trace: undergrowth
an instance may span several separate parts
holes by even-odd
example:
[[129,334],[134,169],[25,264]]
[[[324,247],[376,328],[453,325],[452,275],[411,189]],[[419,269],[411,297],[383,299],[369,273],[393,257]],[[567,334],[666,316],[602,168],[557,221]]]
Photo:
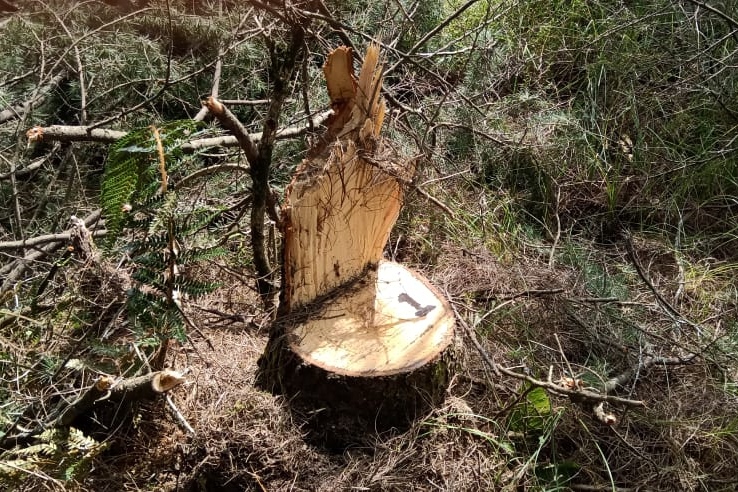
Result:
[[[265,338],[245,226],[250,182],[243,171],[200,173],[205,167],[243,163],[235,149],[217,147],[185,154],[180,145],[193,137],[219,137],[214,124],[191,122],[211,87],[220,53],[220,94],[251,133],[261,130],[269,84],[263,12],[248,4],[171,2],[171,21],[162,2],[150,2],[150,10],[128,17],[125,5],[109,9],[63,1],[29,4],[0,27],[0,111],[23,103],[44,88],[32,110],[0,122],[0,239],[3,243],[64,230],[70,215],[83,216],[102,206],[107,238],[99,240],[101,264],[81,264],[70,250],[38,259],[0,295],[0,444],[0,473],[9,487],[157,489],[233,486],[240,489],[529,490],[734,490],[738,451],[738,333],[737,242],[738,8],[733,2],[479,1],[326,2],[337,23],[311,18],[315,39],[278,126],[304,121],[305,112],[327,109],[321,67],[327,51],[349,39],[360,49],[368,35],[384,41],[387,74],[387,135],[404,154],[417,157],[420,171],[405,199],[405,208],[386,248],[387,256],[422,270],[449,297],[496,363],[542,380],[568,378],[599,391],[624,374],[611,392],[646,404],[632,408],[608,406],[618,423],[606,426],[586,407],[524,382],[493,375],[471,343],[460,353],[461,367],[445,403],[402,433],[374,436],[337,455],[307,444],[288,403],[253,388],[253,372]],[[76,428],[40,433],[23,448],[5,438],[34,429],[101,375],[130,376],[145,369],[147,362],[191,366],[194,384],[171,395],[196,432],[188,437],[176,417],[144,404],[125,423],[100,413]],[[130,132],[113,145],[43,141],[27,146],[22,134],[34,124],[91,124],[111,118],[103,127]],[[311,141],[294,139],[277,143],[271,186],[278,202]],[[10,275],[17,259],[37,248],[2,248],[2,278]],[[436,26],[462,6],[466,8],[433,35]],[[270,245],[277,255],[279,236]]]

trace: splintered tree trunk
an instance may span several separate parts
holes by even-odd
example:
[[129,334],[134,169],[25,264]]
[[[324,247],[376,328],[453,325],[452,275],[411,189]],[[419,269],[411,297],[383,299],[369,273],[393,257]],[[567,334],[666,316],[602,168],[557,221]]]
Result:
[[326,132],[304,160],[287,190],[283,213],[284,256],[283,285],[279,315],[261,363],[261,380],[288,394],[293,402],[306,403],[324,417],[324,423],[335,429],[356,418],[381,427],[403,425],[421,410],[443,398],[450,376],[450,350],[454,337],[455,319],[447,301],[420,274],[393,262],[382,260],[384,247],[401,208],[404,186],[414,174],[414,162],[398,155],[379,135],[386,109],[381,96],[382,79],[378,47],[372,44],[368,50],[358,80],[354,75],[351,49],[342,47],[329,54],[324,70],[334,113]]

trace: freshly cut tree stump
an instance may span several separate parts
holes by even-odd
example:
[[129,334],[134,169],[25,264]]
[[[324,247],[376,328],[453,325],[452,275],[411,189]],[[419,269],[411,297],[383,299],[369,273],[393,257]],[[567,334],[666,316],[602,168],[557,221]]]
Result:
[[375,378],[409,373],[433,362],[439,355],[439,348],[448,347],[453,338],[455,321],[447,302],[418,274],[394,262],[381,262],[376,272],[370,272],[357,285],[345,289],[323,307],[321,314],[289,328],[289,349],[307,363],[318,367],[334,375]]
[[421,274],[383,259],[383,250],[399,214],[404,188],[414,173],[415,161],[400,157],[380,135],[385,109],[381,93],[382,78],[377,45],[369,46],[358,80],[354,75],[351,49],[341,47],[329,54],[324,70],[334,113],[323,136],[311,150],[288,186],[283,210],[283,279],[279,314],[260,364],[260,382],[288,394],[291,402],[316,415],[326,435],[371,428],[386,428],[406,425],[416,414],[443,399],[450,378],[455,321],[451,306]]

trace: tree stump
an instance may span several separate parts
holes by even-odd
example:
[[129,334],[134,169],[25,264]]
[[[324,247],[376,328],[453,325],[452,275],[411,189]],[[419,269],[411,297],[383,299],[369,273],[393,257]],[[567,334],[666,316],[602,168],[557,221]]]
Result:
[[450,305],[422,275],[393,262],[383,260],[383,250],[401,208],[404,187],[414,174],[415,161],[400,157],[380,135],[385,109],[381,93],[382,78],[377,45],[369,46],[358,80],[354,75],[351,49],[342,47],[329,54],[324,70],[334,113],[323,136],[310,151],[288,186],[283,207],[283,279],[279,314],[271,332],[270,341],[260,363],[260,382],[289,396],[291,402],[321,416],[320,423],[326,435],[359,430],[361,426],[380,429],[407,425],[418,413],[443,399],[450,378],[455,321]]

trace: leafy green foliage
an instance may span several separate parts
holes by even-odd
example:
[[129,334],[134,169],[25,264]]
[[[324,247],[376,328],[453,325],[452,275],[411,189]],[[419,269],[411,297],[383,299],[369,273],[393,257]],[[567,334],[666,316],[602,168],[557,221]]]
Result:
[[[217,212],[198,206],[186,212],[180,208],[180,196],[171,185],[170,190],[162,194],[162,171],[156,140],[150,127],[131,132],[111,147],[102,187],[101,199],[112,241],[127,226],[135,236],[123,248],[134,267],[132,279],[136,281],[128,296],[128,311],[140,342],[154,346],[169,338],[184,339],[184,314],[181,309],[181,300],[184,295],[193,298],[213,291],[220,284],[187,279],[182,273],[193,265],[225,254],[225,249],[216,245],[187,247],[188,241],[198,234],[207,234],[207,224]],[[181,145],[196,133],[199,124],[190,120],[172,122],[159,127],[158,131],[165,157],[167,180],[183,163]]]
[[51,429],[44,432],[36,438],[36,444],[21,448],[13,448],[0,454],[0,484],[10,487],[20,484],[31,474],[45,474],[64,481],[79,480],[85,476],[93,459],[107,448],[107,443],[101,443],[85,435],[79,430],[75,428],[66,429]]
[[509,418],[509,425],[512,430],[525,433],[534,432],[542,432],[547,428],[548,423],[552,416],[552,409],[550,400],[546,392],[543,388],[538,387],[525,389],[525,397],[511,412]]
[[[157,143],[151,128],[147,127],[129,133],[112,145],[109,152],[102,184],[101,203],[107,222],[107,227],[113,241],[124,225],[126,217],[135,215],[136,211],[133,207],[133,200],[143,204],[156,197],[157,178],[161,178],[158,165]],[[192,138],[198,128],[198,123],[191,120],[169,122],[158,128],[168,166],[175,162],[181,154],[181,144]],[[167,169],[166,173],[171,173],[177,167]]]

